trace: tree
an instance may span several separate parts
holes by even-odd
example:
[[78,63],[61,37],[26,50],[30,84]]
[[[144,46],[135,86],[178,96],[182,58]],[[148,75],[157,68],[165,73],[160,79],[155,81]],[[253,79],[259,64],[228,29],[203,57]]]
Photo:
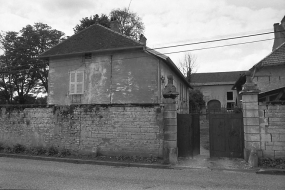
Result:
[[[127,8],[122,8],[124,9],[116,9],[112,10],[110,14],[110,18],[116,18],[119,22],[120,24],[119,29],[121,33],[132,38],[136,40],[140,40],[139,39],[140,34],[143,34],[144,30],[144,25],[141,18],[135,13],[134,12],[130,12]],[[110,19],[104,13],[100,16],[97,14],[94,15],[89,17],[86,17],[80,20],[80,24],[77,24],[74,29],[73,28],[75,34],[94,24],[100,24],[106,27],[110,28]]]
[[1,34],[0,39],[1,48],[4,53],[0,57],[1,69],[0,76],[0,90],[2,95],[5,99],[5,103],[12,103],[12,100],[16,97],[17,102],[21,104],[26,103],[31,93],[48,92],[48,61],[38,59],[38,55],[55,45],[59,43],[60,39],[65,33],[52,29],[48,25],[40,23],[36,23],[32,26],[28,25],[18,32],[9,31]]
[[180,61],[179,66],[178,66],[183,75],[186,77],[189,83],[191,82],[191,74],[196,73],[197,71],[198,64],[197,64],[196,60],[196,56],[192,54],[188,53],[184,55],[184,57],[183,61]]
[[80,24],[77,24],[74,29],[73,27],[74,33],[77,33],[94,24],[99,24],[108,28],[110,28],[110,22],[109,18],[105,14],[101,14],[100,18],[98,14],[95,14],[95,15],[88,17],[90,18],[86,17],[80,20]]
[[132,38],[136,40],[139,40],[140,34],[143,34],[144,30],[144,25],[141,18],[135,13],[133,12],[128,11],[127,7],[122,9],[116,9],[111,11],[110,16],[117,19],[119,21],[120,25],[120,27],[119,28],[121,33]]
[[205,102],[203,98],[203,95],[201,91],[197,89],[190,89],[189,94],[189,105],[190,109],[195,110],[202,108],[205,104]]

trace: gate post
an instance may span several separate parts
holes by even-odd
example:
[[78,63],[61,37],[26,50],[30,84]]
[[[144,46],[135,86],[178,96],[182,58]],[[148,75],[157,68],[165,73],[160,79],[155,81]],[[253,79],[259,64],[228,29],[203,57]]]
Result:
[[177,146],[177,115],[176,102],[175,100],[179,93],[176,91],[176,87],[173,84],[173,78],[172,74],[167,76],[168,80],[168,83],[163,90],[162,95],[163,93],[164,113],[163,112],[164,120],[164,144],[163,155],[164,163],[167,164],[176,164],[177,162],[178,151]]
[[251,76],[251,72],[247,71],[249,72],[246,72],[246,82],[243,86],[242,90],[240,93],[242,96],[243,117],[244,127],[244,157],[245,161],[248,161],[251,150],[256,150],[260,149],[260,142],[259,121],[258,100],[258,94],[260,91],[257,87],[257,85],[253,83]]

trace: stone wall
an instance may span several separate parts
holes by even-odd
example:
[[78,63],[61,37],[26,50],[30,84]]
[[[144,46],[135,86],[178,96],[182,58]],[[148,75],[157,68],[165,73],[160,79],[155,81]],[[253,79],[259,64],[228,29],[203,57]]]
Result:
[[258,95],[260,91],[255,83],[252,82],[251,73],[247,71],[246,76],[246,82],[243,86],[243,90],[241,91],[242,99],[243,112],[244,132],[244,156],[245,160],[248,160],[251,151],[253,154],[256,150],[259,157],[281,158],[285,158],[285,105],[277,105],[258,103]]
[[267,157],[278,158],[282,157],[285,158],[285,105],[261,105],[263,104],[259,105],[259,113],[260,129],[260,133],[261,149],[263,153],[263,157]]
[[28,146],[45,146],[43,147],[54,146],[71,149],[75,151],[90,152],[97,152],[106,155],[126,155],[155,156],[162,157],[163,151],[163,111],[161,107],[157,105],[139,105],[135,106],[129,105],[92,105],[70,106],[51,106],[47,108],[21,108],[17,107],[1,108],[0,124],[0,142],[11,145],[18,143]]

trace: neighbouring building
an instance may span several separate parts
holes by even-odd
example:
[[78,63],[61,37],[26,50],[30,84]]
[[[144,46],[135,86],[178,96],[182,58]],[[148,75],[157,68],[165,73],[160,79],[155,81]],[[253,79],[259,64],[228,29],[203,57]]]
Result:
[[206,105],[208,109],[214,109],[222,107],[227,107],[225,108],[231,109],[235,107],[238,103],[239,98],[237,92],[234,90],[232,90],[232,86],[234,85],[236,81],[244,72],[245,71],[235,71],[233,72],[226,72],[204,73],[195,73],[191,75],[191,85],[195,89],[199,89],[203,94]]
[[[267,56],[257,63],[250,69],[251,74],[253,81],[257,86],[260,91],[258,96],[259,102],[276,102],[285,100],[285,31],[285,17],[281,20],[281,24],[275,23],[274,26],[275,37],[272,52]],[[238,93],[242,90],[242,85],[244,85],[246,80],[246,76],[242,75],[236,82],[232,88],[234,90]]]

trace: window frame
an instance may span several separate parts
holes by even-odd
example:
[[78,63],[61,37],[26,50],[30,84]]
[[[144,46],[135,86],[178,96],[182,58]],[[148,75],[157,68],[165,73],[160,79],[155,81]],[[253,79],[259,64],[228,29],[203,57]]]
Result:
[[[227,91],[227,95],[226,96],[227,102],[231,102],[234,101],[234,92],[232,91]],[[232,97],[232,99],[228,99],[228,93],[229,93],[233,94],[231,95]]]
[[[84,71],[80,70],[81,71],[70,71],[69,74],[69,95],[73,95],[84,94],[84,85],[85,77],[84,79],[85,74]],[[82,79],[78,81],[78,77],[81,73],[82,75],[80,79]],[[79,92],[78,90],[80,85],[81,85],[81,89]],[[72,75],[74,75],[74,77],[73,77]],[[74,78],[74,80],[72,79]]]

